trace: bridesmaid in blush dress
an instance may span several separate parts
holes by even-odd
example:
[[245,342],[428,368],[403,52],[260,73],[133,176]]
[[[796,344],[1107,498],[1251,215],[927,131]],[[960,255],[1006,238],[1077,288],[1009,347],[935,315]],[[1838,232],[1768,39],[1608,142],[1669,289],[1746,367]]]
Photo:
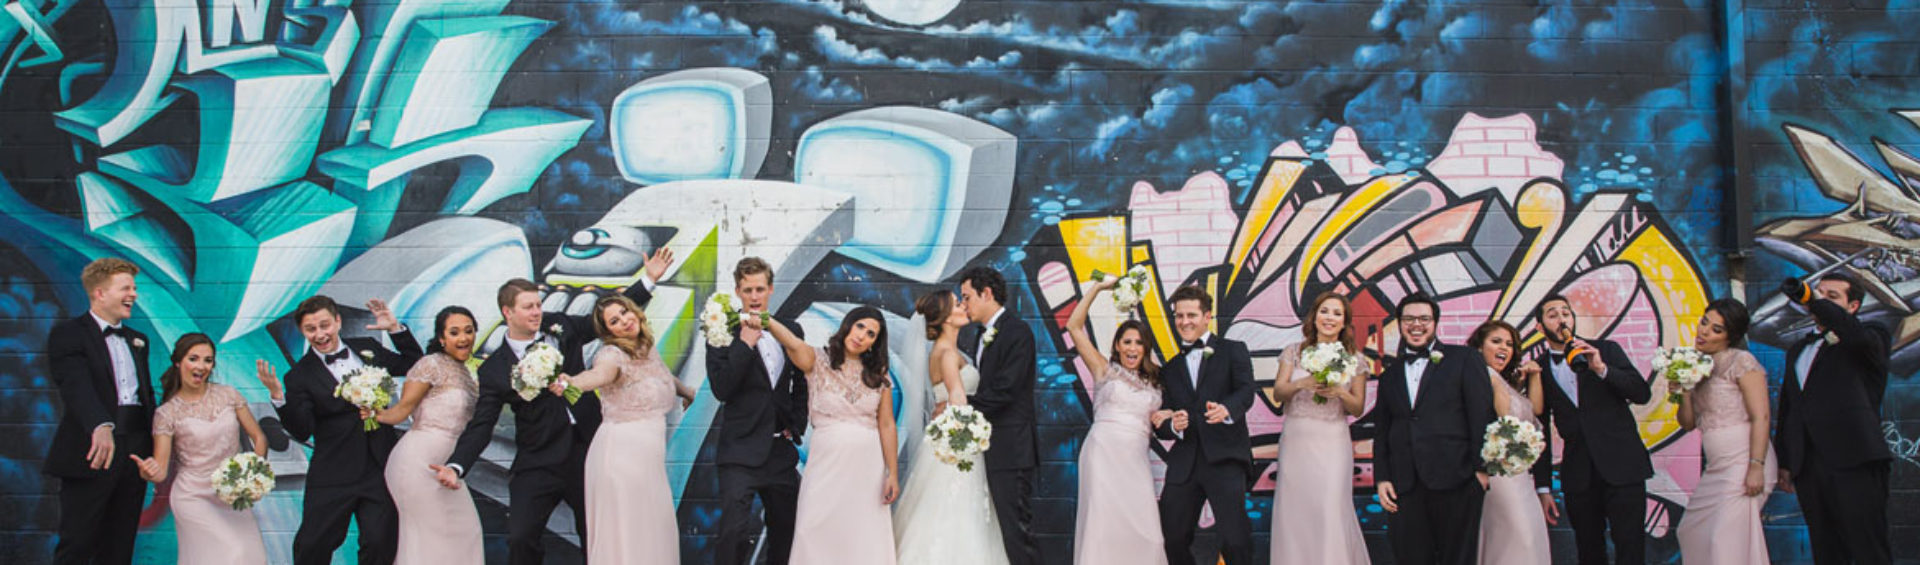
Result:
[[1276,488],[1274,496],[1271,547],[1273,565],[1368,565],[1370,558],[1357,520],[1352,493],[1353,453],[1347,418],[1361,414],[1365,406],[1367,372],[1364,362],[1355,368],[1347,387],[1320,386],[1301,364],[1301,351],[1318,343],[1341,343],[1351,355],[1360,353],[1352,326],[1349,305],[1344,296],[1327,291],[1316,298],[1303,329],[1305,341],[1286,348],[1282,354],[1278,376],[1270,393],[1275,401],[1284,403],[1283,429],[1278,442]]
[[399,565],[443,563],[481,563],[484,559],[481,523],[467,486],[459,480],[447,486],[437,478],[473,412],[478,396],[478,382],[466,363],[471,357],[475,340],[476,322],[470,310],[452,305],[436,314],[434,337],[428,347],[429,353],[408,371],[399,401],[375,416],[384,425],[396,425],[412,417],[413,425],[390,452],[383,474],[397,511],[399,532],[395,562]]
[[1750,564],[1770,561],[1759,514],[1771,491],[1778,464],[1768,442],[1769,403],[1766,372],[1750,352],[1739,348],[1750,320],[1746,307],[1733,299],[1719,299],[1709,305],[1699,323],[1694,346],[1714,359],[1710,376],[1682,395],[1677,417],[1682,428],[1700,430],[1705,467],[1676,530],[1683,560],[1689,564]]
[[1151,430],[1172,413],[1160,409],[1159,367],[1148,358],[1145,340],[1149,334],[1145,324],[1134,319],[1123,322],[1116,331],[1111,356],[1102,356],[1086,331],[1087,314],[1094,296],[1115,286],[1119,279],[1110,277],[1094,285],[1092,294],[1079,301],[1066,324],[1079,357],[1093,376],[1094,420],[1081,449],[1078,468],[1080,475],[1074,555],[1075,565],[1115,564],[1163,565],[1167,563],[1149,455]]
[[263,540],[253,510],[236,510],[215,495],[211,477],[225,460],[241,452],[239,437],[244,430],[256,454],[265,457],[267,448],[264,434],[238,391],[231,386],[208,383],[216,360],[214,344],[206,334],[192,333],[180,337],[172,351],[173,365],[162,375],[163,403],[154,414],[153,429],[154,449],[152,458],[131,457],[146,480],[157,483],[164,480],[176,459],[179,467],[168,494],[177,534],[177,563],[266,563]]
[[784,348],[790,363],[808,374],[810,420],[813,426],[796,512],[795,540],[789,560],[790,565],[892,565],[897,562],[890,505],[898,495],[897,442],[888,369],[885,323],[880,311],[867,305],[851,310],[824,349],[809,346],[777,321],[763,317],[742,322],[769,328]]
[[[1478,563],[1482,565],[1538,565],[1552,562],[1545,516],[1536,496],[1531,473],[1491,477],[1484,500],[1480,531]],[[1500,321],[1489,321],[1477,328],[1467,344],[1482,355],[1487,365],[1494,392],[1494,406],[1500,416],[1511,416],[1539,426],[1536,408],[1544,403],[1544,390],[1541,386],[1539,369],[1535,364],[1517,368],[1513,361],[1516,354],[1517,332],[1511,325]]]
[[614,564],[672,564],[680,562],[678,527],[665,464],[666,417],[677,397],[690,404],[695,392],[678,381],[653,350],[655,341],[642,318],[645,312],[623,295],[600,299],[593,312],[594,328],[604,344],[595,355],[592,368],[553,387],[559,393],[568,384],[589,392],[598,390],[604,419],[590,446],[585,465],[588,530],[603,533],[588,537],[587,558],[589,563]]

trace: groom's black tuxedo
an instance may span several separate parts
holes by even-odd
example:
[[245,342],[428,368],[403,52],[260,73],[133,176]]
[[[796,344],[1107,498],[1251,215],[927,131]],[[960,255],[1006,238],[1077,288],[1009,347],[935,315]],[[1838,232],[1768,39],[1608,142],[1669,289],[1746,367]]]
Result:
[[[776,377],[770,374],[761,349],[740,339],[740,329],[734,328],[732,343],[725,347],[706,346],[707,379],[715,397],[722,403],[718,419],[716,459],[721,501],[721,512],[715,563],[722,565],[744,565],[753,554],[752,498],[759,496],[765,509],[768,563],[785,565],[791,552],[800,480],[797,449],[808,424],[808,389],[805,375],[779,352],[782,365]],[[804,339],[800,325],[784,319],[779,322]],[[758,346],[777,348],[782,347],[769,337]]]
[[[1583,358],[1567,365],[1563,352],[1549,352],[1540,359],[1546,402],[1540,422],[1552,424],[1565,442],[1559,466],[1568,519],[1574,530],[1581,563],[1605,563],[1609,525],[1618,564],[1636,564],[1645,562],[1645,536],[1642,530],[1645,508],[1645,480],[1653,475],[1649,454],[1639,435],[1638,423],[1630,407],[1651,400],[1651,388],[1620,346],[1610,341],[1595,339],[1587,342],[1599,350],[1585,355],[1599,355],[1608,372],[1604,377],[1595,374]],[[1552,487],[1551,456],[1543,455],[1531,470],[1537,487],[1543,491]],[[1560,383],[1555,373],[1570,369],[1576,381],[1577,402]],[[1555,434],[1547,433],[1545,454],[1551,454]]]
[[[1165,485],[1160,501],[1161,521],[1170,565],[1193,565],[1194,559],[1191,547],[1203,503],[1211,503],[1222,542],[1222,555],[1229,565],[1248,565],[1252,563],[1251,523],[1245,511],[1246,493],[1254,475],[1246,416],[1254,401],[1255,388],[1249,351],[1241,341],[1209,336],[1180,354],[1169,357],[1160,374],[1163,385],[1163,409],[1188,412],[1189,425],[1183,433],[1175,434],[1170,420],[1155,431],[1160,438],[1175,441],[1164,457],[1167,467]],[[1225,406],[1230,415],[1228,422],[1206,424],[1206,406],[1209,401]],[[1201,355],[1197,380],[1189,369],[1188,355]]]
[[[149,346],[145,335],[122,325],[137,391],[135,402],[121,407],[113,360],[100,321],[89,312],[55,325],[47,337],[50,376],[60,392],[61,416],[43,465],[43,472],[61,480],[59,536],[54,555],[55,563],[130,563],[147,486],[128,454],[152,457],[151,420],[155,407],[148,366]],[[87,456],[96,427],[113,424],[114,452],[105,470],[91,470]]]
[[[394,428],[384,425],[366,432],[357,407],[333,395],[341,381],[318,353],[310,350],[292,368],[284,378],[285,404],[276,408],[288,433],[297,441],[311,441],[313,451],[308,468],[302,522],[294,539],[294,561],[301,565],[330,564],[333,554],[344,540],[350,522],[357,517],[359,524],[359,562],[374,564],[393,562],[397,548],[397,514],[383,478],[387,457],[400,437]],[[362,366],[380,367],[396,377],[404,375],[424,353],[410,332],[389,334],[395,350],[389,350],[373,338],[343,337],[338,340],[348,354],[358,358]]]
[[[1820,343],[1823,334],[1816,332],[1789,349],[1779,397],[1778,424],[1774,438],[1781,469],[1789,473],[1805,516],[1814,560],[1817,564],[1840,563],[1888,563],[1891,559],[1887,509],[1891,455],[1881,428],[1881,409],[1889,371],[1889,338],[1885,327],[1866,323],[1831,301],[1817,299],[1806,305],[1816,320],[1834,336],[1834,343]],[[1809,364],[1803,387],[1799,370],[1803,361]],[[1820,344],[1811,360],[1803,359],[1813,344]]]
[[[1413,352],[1390,362],[1378,381],[1374,414],[1378,436],[1374,444],[1375,481],[1393,483],[1399,511],[1388,516],[1391,541],[1398,563],[1438,563],[1468,565],[1475,563],[1482,502],[1485,492],[1474,475],[1485,468],[1480,453],[1487,425],[1494,420],[1490,374],[1481,355],[1472,349],[1435,343],[1433,350],[1439,352],[1438,364],[1425,352]],[[1409,391],[1409,371],[1418,371],[1418,390]]]
[[[545,391],[526,401],[513,388],[510,374],[520,358],[505,341],[483,361],[477,372],[480,392],[471,420],[459,438],[448,462],[465,476],[491,441],[503,406],[513,407],[516,451],[509,482],[509,564],[530,565],[544,561],[542,538],[546,523],[554,508],[564,499],[573,510],[582,548],[588,535],[585,510],[584,475],[586,453],[602,419],[598,394],[583,394],[575,404],[568,404],[565,399]],[[542,317],[539,340],[555,345],[563,355],[562,373],[576,375],[588,369],[583,347],[597,339],[591,317],[549,313]],[[644,309],[652,294],[636,281],[624,294]]]
[[1031,528],[1031,502],[1038,447],[1035,423],[1035,390],[1037,375],[1035,340],[1029,328],[1010,310],[1004,310],[967,350],[980,352],[975,363],[981,374],[979,388],[967,401],[993,424],[993,445],[985,454],[989,491],[994,504],[1010,565],[1032,565],[1039,562],[1037,546]]

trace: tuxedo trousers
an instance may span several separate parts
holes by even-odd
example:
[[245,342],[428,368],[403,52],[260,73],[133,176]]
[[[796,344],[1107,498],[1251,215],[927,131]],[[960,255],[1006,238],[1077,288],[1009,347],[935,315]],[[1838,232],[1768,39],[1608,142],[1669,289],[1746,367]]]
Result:
[[801,478],[797,470],[797,452],[788,441],[777,442],[765,462],[758,466],[720,464],[717,469],[721,507],[715,563],[719,565],[749,565],[754,555],[753,549],[759,529],[754,526],[753,498],[758,497],[764,512],[766,564],[786,565],[792,550],[798,496]]

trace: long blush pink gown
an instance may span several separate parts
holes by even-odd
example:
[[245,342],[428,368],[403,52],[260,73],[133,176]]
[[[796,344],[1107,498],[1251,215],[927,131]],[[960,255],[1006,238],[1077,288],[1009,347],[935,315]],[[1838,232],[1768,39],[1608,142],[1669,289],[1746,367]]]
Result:
[[[1282,433],[1278,441],[1276,486],[1273,507],[1271,558],[1272,565],[1368,565],[1369,556],[1355,512],[1352,482],[1353,464],[1352,443],[1344,410],[1339,400],[1329,399],[1324,403],[1314,403],[1312,391],[1303,388],[1286,401]],[[1283,351],[1283,363],[1293,364],[1292,381],[1313,378],[1299,363],[1300,346],[1296,344]]]
[[[1512,476],[1496,476],[1491,478],[1484,500],[1480,534],[1478,564],[1483,565],[1537,565],[1551,563],[1551,555],[1545,519],[1530,472]],[[1530,399],[1506,383],[1503,379],[1495,378],[1495,386],[1504,389],[1509,400],[1506,406],[1496,407],[1501,416],[1512,416],[1539,426]]]
[[795,540],[789,562],[793,565],[894,565],[896,558],[891,511],[883,496],[887,472],[876,423],[881,394],[891,394],[886,388],[872,389],[861,383],[859,362],[851,359],[845,372],[832,366],[825,348],[815,350],[815,367],[808,375],[810,420],[813,428],[796,510]]
[[1748,351],[1731,348],[1714,355],[1714,367],[1709,377],[1698,384],[1691,399],[1697,413],[1705,467],[1676,530],[1683,560],[1688,564],[1738,564],[1765,563],[1769,561],[1760,515],[1777,475],[1777,461],[1770,448],[1763,459],[1762,490],[1758,496],[1747,496],[1743,487],[1752,456],[1749,443],[1752,422],[1745,408],[1738,383],[1739,375],[1764,369]]
[[241,431],[236,408],[246,405],[244,399],[233,387],[211,383],[206,393],[196,400],[186,401],[177,396],[158,408],[154,415],[153,432],[155,436],[172,436],[173,480],[169,496],[175,522],[178,552],[177,563],[266,563],[266,558],[262,536],[252,509],[237,511],[214,495],[211,477],[225,460],[241,451],[239,439]]
[[424,382],[431,387],[412,413],[412,426],[392,450],[383,474],[398,514],[397,565],[448,563],[479,563],[485,560],[481,524],[470,493],[463,481],[457,489],[444,489],[429,465],[445,464],[472,415],[478,396],[478,382],[463,363],[439,353],[422,358],[407,374],[407,382]]
[[1161,404],[1161,392],[1143,380],[1137,373],[1113,363],[1094,391],[1094,421],[1086,437],[1079,458],[1079,487],[1074,559],[1076,565],[1132,564],[1163,565],[1167,562],[1149,458],[1150,416]]
[[588,562],[600,564],[675,564],[680,562],[678,527],[665,462],[666,416],[676,401],[676,378],[654,353],[637,360],[611,345],[601,347],[595,357],[592,372],[615,370],[619,373],[610,384],[598,387],[604,420],[590,446],[586,462],[586,510],[589,531],[597,533],[588,538]]

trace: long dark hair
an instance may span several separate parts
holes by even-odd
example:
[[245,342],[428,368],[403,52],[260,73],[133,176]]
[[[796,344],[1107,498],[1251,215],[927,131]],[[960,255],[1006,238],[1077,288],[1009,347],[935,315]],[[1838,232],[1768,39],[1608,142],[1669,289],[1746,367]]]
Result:
[[1738,300],[1730,298],[1722,298],[1713,301],[1706,307],[1705,312],[1717,312],[1722,318],[1725,325],[1729,339],[1728,346],[1732,348],[1743,348],[1746,343],[1746,335],[1751,322],[1751,316],[1746,306]]
[[[1146,323],[1140,320],[1129,319],[1121,323],[1115,332],[1111,344],[1109,362],[1116,367],[1122,366],[1118,347],[1127,332],[1133,331],[1139,334],[1143,348],[1149,348],[1151,334]],[[1144,350],[1138,373],[1144,381],[1154,388],[1161,388],[1161,384],[1159,376],[1160,367]]]
[[1303,323],[1301,327],[1305,338],[1301,350],[1319,343],[1317,324],[1318,309],[1329,300],[1337,301],[1342,305],[1343,315],[1342,327],[1337,336],[1338,340],[1348,353],[1359,353],[1359,347],[1352,321],[1353,315],[1351,303],[1345,295],[1332,291],[1325,291],[1316,296],[1301,316]]
[[182,378],[180,366],[187,354],[194,346],[205,345],[217,354],[217,347],[208,335],[196,332],[183,335],[175,343],[170,356],[172,364],[163,373],[161,377],[162,391],[162,404],[171,398],[177,393],[181,386]]
[[827,346],[828,357],[833,369],[838,370],[845,361],[845,340],[858,322],[864,320],[874,320],[878,326],[875,341],[860,357],[863,366],[862,383],[869,388],[882,389],[889,385],[887,345],[887,327],[882,311],[871,306],[859,306],[846,315],[840,327],[830,339]]
[[1480,349],[1495,331],[1503,331],[1507,332],[1512,350],[1506,367],[1498,371],[1502,378],[1517,391],[1524,393],[1528,392],[1525,381],[1519,377],[1518,364],[1520,351],[1519,336],[1517,329],[1504,321],[1492,320],[1479,325],[1471,335],[1468,341],[1468,345],[1476,355],[1481,354]]
[[428,354],[445,353],[445,347],[442,341],[442,337],[447,331],[452,316],[459,315],[467,317],[469,321],[477,324],[477,320],[469,310],[463,307],[455,305],[445,307],[436,315],[433,336],[425,349]]

